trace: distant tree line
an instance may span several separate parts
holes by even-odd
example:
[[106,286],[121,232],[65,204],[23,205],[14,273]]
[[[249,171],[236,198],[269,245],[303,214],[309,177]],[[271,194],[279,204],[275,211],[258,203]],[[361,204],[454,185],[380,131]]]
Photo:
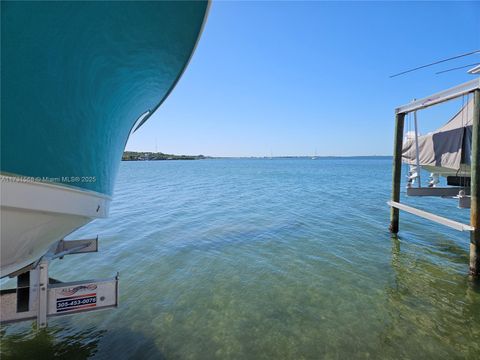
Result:
[[166,154],[159,152],[139,152],[125,151],[122,157],[122,161],[136,161],[159,160],[198,160],[208,158],[203,155],[182,155]]

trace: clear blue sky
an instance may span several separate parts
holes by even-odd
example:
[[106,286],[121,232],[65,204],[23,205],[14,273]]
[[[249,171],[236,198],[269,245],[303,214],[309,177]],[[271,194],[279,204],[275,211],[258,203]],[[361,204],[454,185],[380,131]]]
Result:
[[[151,151],[180,154],[199,154],[220,156],[311,155],[316,151],[318,155],[389,155],[392,151],[394,107],[474,78],[463,69],[435,76],[436,71],[480,61],[480,55],[475,55],[391,79],[389,75],[413,67],[480,48],[480,2],[415,2],[403,3],[381,2],[235,2],[213,1],[204,31],[190,65],[171,95],[146,124],[129,139],[126,150]],[[424,127],[439,116],[448,117],[445,113],[426,111],[421,120]]]

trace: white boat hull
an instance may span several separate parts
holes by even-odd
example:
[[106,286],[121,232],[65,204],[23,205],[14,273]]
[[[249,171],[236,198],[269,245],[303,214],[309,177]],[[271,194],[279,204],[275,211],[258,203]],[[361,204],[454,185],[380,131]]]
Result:
[[437,174],[444,177],[450,176],[469,177],[471,172],[470,165],[462,164],[461,163],[460,169],[452,169],[444,167],[430,166],[422,166],[422,168],[429,172]]
[[108,196],[49,183],[36,182],[19,177],[1,176],[1,206],[0,271],[1,278],[11,274],[33,263],[46,253],[51,245],[80,227],[97,218],[107,217],[110,200]]

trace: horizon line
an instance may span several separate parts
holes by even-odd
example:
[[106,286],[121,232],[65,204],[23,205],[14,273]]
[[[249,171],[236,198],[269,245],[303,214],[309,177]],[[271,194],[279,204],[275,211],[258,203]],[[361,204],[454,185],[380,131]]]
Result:
[[237,155],[239,156],[231,155],[215,155],[193,154],[180,154],[166,153],[159,151],[146,151],[128,150],[124,150],[124,152],[146,153],[157,154],[171,155],[180,156],[203,156],[209,158],[326,158],[361,157],[392,157],[393,155],[374,154],[372,155],[269,155]]

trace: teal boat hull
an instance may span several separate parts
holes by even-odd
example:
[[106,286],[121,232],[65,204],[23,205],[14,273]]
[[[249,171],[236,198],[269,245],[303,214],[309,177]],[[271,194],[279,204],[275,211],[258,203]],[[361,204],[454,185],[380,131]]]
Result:
[[107,216],[117,172],[125,146],[132,129],[147,120],[169,95],[184,71],[196,46],[208,12],[209,3],[205,1],[121,1],[117,2],[107,1],[1,1],[1,8],[1,200],[1,242],[0,277],[26,271],[57,242],[76,229],[95,219]]
[[6,1],[1,3],[1,94],[1,173],[5,174],[33,178],[37,181],[49,182],[96,192],[112,196],[118,166],[129,135],[137,119],[147,112],[152,113],[166,98],[182,74],[196,46],[208,9],[207,1],[182,2],[148,1],[89,1],[43,2]]

